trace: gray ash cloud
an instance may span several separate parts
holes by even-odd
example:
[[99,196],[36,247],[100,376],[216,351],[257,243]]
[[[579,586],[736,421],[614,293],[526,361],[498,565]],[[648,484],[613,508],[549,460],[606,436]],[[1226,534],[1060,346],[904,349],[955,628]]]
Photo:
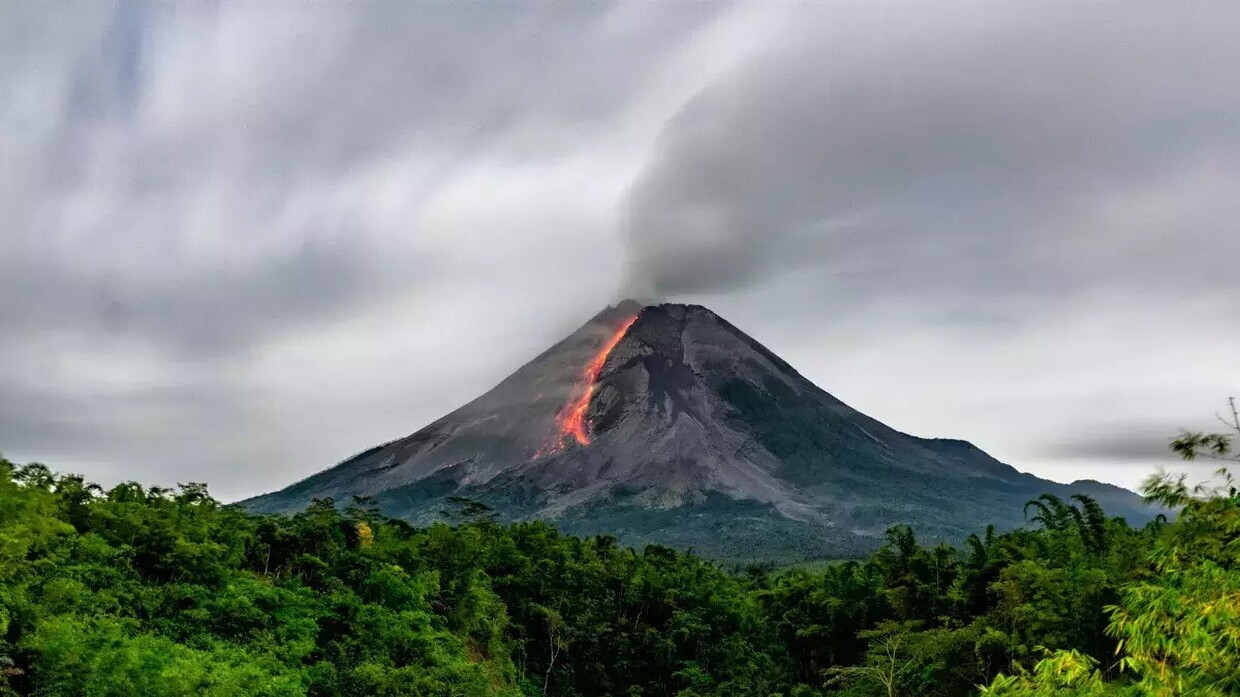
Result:
[[736,290],[791,271],[868,275],[839,288],[860,298],[881,294],[1024,294],[1051,301],[1102,286],[1183,294],[1240,285],[1229,259],[1240,255],[1235,205],[1220,183],[1240,177],[1240,108],[1233,85],[1240,59],[1233,47],[1240,11],[1234,3],[1206,2],[1189,7],[1137,2],[1120,13],[1104,6],[1055,3],[813,6],[794,12],[778,44],[702,91],[665,128],[651,163],[637,180],[622,207],[628,286],[661,297]]

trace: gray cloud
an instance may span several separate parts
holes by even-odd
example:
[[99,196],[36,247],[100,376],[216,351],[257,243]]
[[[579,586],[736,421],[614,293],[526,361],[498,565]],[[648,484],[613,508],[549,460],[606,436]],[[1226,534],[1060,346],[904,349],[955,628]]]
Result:
[[1062,440],[1043,443],[1041,456],[1056,463],[1061,478],[1074,478],[1073,472],[1101,471],[1112,480],[1136,490],[1146,477],[1156,472],[1186,475],[1189,484],[1219,482],[1216,472],[1221,466],[1236,471],[1237,461],[1203,456],[1191,462],[1185,462],[1171,451],[1170,443],[1187,428],[1211,433],[1224,431],[1217,422],[1196,418],[1175,422],[1136,421],[1125,424],[1081,424],[1075,431],[1065,434]]
[[[417,160],[399,191],[415,206],[480,158],[516,161],[561,156],[612,114],[642,73],[684,31],[711,16],[706,7],[654,17],[606,5],[549,4],[531,13],[514,7],[399,5],[325,6],[292,15],[218,6],[180,7],[124,1],[65,41],[52,73],[33,102],[43,114],[15,114],[8,125],[15,157],[6,178],[7,251],[0,265],[11,290],[0,301],[0,317],[11,334],[72,324],[136,332],[189,351],[210,351],[253,343],[286,325],[355,306],[373,297],[436,282],[415,241],[426,233],[412,220],[404,231],[375,230],[367,209],[339,191],[371,169],[412,156]],[[65,19],[12,8],[15,38],[37,35]],[[10,76],[13,92],[45,68],[31,46],[17,47],[30,72]],[[41,117],[50,117],[51,127],[35,126]],[[592,42],[615,38],[596,51]]]
[[[373,3],[323,4],[288,11],[210,4],[191,6],[124,0],[74,11],[13,5],[0,10],[0,220],[0,403],[0,446],[13,457],[49,457],[105,478],[210,479],[227,492],[276,485],[300,468],[320,466],[375,435],[369,424],[405,431],[461,397],[456,390],[395,361],[392,351],[409,350],[406,360],[433,361],[417,334],[450,336],[459,311],[472,306],[469,322],[501,327],[546,299],[598,272],[581,264],[597,245],[573,240],[600,232],[592,184],[582,178],[599,136],[610,131],[653,71],[697,32],[715,22],[726,5],[659,9],[619,3],[548,3],[536,7]],[[389,370],[362,379],[391,383],[393,371],[431,390],[410,417],[362,416],[364,437],[348,426],[326,444],[291,423],[315,418],[289,406],[312,403],[313,380],[357,381],[357,371],[331,369],[332,357],[318,352],[298,384],[273,384],[272,352],[296,353],[300,346],[318,346]],[[488,379],[570,324],[612,294],[605,288],[583,293],[531,323],[536,338],[512,340],[498,348],[479,345],[476,330],[457,347]],[[270,464],[259,484],[240,482],[257,461]],[[360,344],[388,347],[381,359],[355,357]],[[358,411],[386,409],[374,394]]]
[[[436,281],[417,240],[428,233],[414,219],[405,230],[378,230],[353,185],[364,186],[368,170],[414,160],[396,192],[413,208],[481,159],[513,163],[532,157],[553,158],[575,147],[614,112],[648,64],[668,48],[668,39],[711,17],[708,8],[678,11],[669,17],[622,13],[616,5],[549,4],[529,13],[514,7],[399,5],[320,6],[293,15],[211,5],[195,7],[121,1],[111,14],[81,29],[97,40],[66,42],[65,74],[43,83],[37,103],[56,124],[48,129],[29,126],[35,115],[15,114],[8,125],[15,156],[6,180],[7,250],[0,267],[13,290],[0,299],[0,317],[12,333],[69,323],[136,332],[180,348],[209,351],[252,343],[286,325],[361,304],[369,298]],[[47,16],[11,9],[32,36],[53,22]],[[38,75],[20,74],[10,77],[12,91]],[[615,35],[604,51],[591,51],[591,42]]]
[[1055,450],[1118,423],[1182,424],[1240,381],[1228,348],[1240,336],[1216,319],[1235,313],[1239,166],[1236,11],[1229,3],[1125,4],[1125,10],[1046,3],[891,5],[568,3],[515,4],[339,3],[280,8],[126,1],[69,7],[13,3],[0,9],[0,450],[17,459],[42,459],[102,480],[209,481],[226,498],[272,489],[379,441],[408,433],[481,392],[625,291],[707,302],[844,399],[908,432],[971,438],[1004,459],[1054,477],[1090,476],[1133,485],[1140,475],[1106,469],[1126,445]]
[[1143,467],[1153,462],[1166,464],[1175,457],[1170,451],[1170,442],[1183,426],[1183,424],[1164,424],[1157,426],[1150,424],[1139,424],[1127,432],[1110,432],[1091,436],[1077,435],[1075,439],[1050,448],[1048,454],[1056,457],[1105,460],[1121,464],[1134,463]]
[[1218,183],[1240,180],[1240,107],[1233,80],[1240,63],[1233,40],[1240,13],[1233,4],[1217,2],[1184,7],[1143,2],[1119,12],[1106,6],[1033,3],[900,6],[853,3],[799,6],[780,45],[699,95],[668,125],[655,160],[634,185],[626,206],[630,285],[660,296],[744,288],[797,266],[841,274],[839,295],[850,300],[944,292],[974,300],[984,294],[1059,296],[1110,283],[1134,292],[1181,292],[1237,286],[1232,260],[1240,254],[1234,198]]

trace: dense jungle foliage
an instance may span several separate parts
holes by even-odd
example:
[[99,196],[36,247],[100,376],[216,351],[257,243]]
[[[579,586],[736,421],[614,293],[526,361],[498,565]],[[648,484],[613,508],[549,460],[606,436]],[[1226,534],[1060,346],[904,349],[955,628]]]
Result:
[[[499,525],[478,503],[456,501],[456,524],[417,528],[379,516],[363,499],[342,507],[321,500],[294,517],[254,516],[213,500],[199,483],[168,490],[125,483],[105,491],[74,476],[0,460],[0,695],[81,696],[246,695],[340,697],[419,695],[677,696],[943,695],[1240,695],[1240,495],[1227,479],[1221,488],[1189,490],[1180,479],[1152,477],[1145,494],[1178,513],[1138,529],[1106,514],[1088,497],[1065,502],[1048,495],[1028,504],[1028,529],[971,536],[962,547],[920,545],[910,529],[896,526],[871,558],[793,570],[733,570],[663,547],[624,549],[607,537],[574,538],[539,522]],[[1185,457],[1228,454],[1227,436],[1185,434],[1175,445]]]

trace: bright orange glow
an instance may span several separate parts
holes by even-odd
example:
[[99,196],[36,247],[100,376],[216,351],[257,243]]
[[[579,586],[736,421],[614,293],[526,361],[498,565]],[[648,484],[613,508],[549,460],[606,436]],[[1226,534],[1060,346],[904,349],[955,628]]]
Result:
[[638,318],[634,316],[624,322],[600,349],[583,371],[582,376],[569,401],[555,418],[560,430],[551,446],[536,453],[534,457],[562,450],[568,438],[572,436],[580,445],[587,445],[591,442],[586,415],[595,391],[598,378],[608,357]]

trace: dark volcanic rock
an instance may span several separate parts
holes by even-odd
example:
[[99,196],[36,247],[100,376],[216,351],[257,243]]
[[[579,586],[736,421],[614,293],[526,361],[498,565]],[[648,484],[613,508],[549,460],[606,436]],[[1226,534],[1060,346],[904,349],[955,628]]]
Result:
[[[282,512],[302,509],[312,498],[373,496],[387,514],[418,522],[436,519],[447,496],[463,496],[492,505],[505,519],[544,518],[571,532],[609,534],[631,544],[663,543],[726,559],[787,560],[860,554],[874,547],[889,524],[909,523],[925,537],[955,541],[993,522],[1004,528],[1021,524],[1023,502],[1042,493],[1094,495],[1114,514],[1149,517],[1136,494],[1092,481],[1061,486],[1018,471],[964,441],[912,437],[861,414],[820,389],[754,340],[704,307],[670,304],[644,307],[628,300],[605,311],[481,397],[410,436],[376,447],[285,489],[244,502],[252,511]],[[556,414],[565,406],[585,367],[624,320],[639,317],[603,363],[587,413],[591,442],[584,446],[569,437],[558,451]]]

